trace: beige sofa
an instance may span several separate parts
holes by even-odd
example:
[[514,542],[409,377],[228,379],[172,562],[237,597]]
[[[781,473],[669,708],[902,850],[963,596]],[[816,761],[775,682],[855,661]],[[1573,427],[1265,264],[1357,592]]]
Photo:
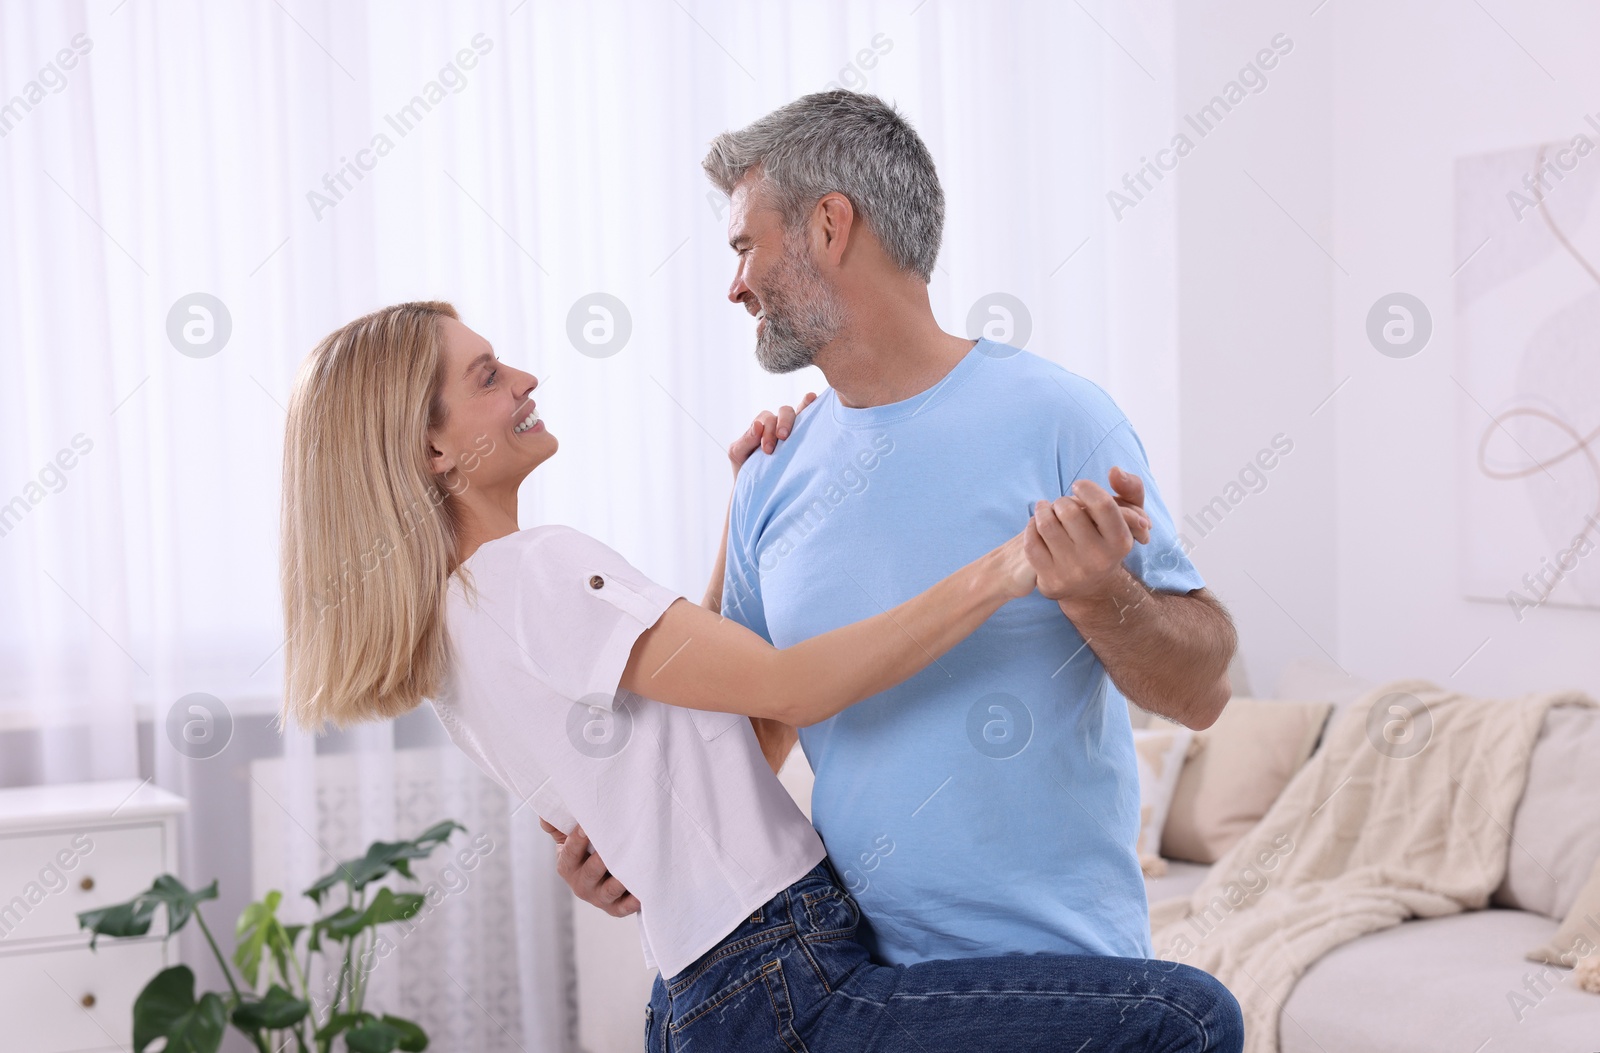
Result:
[[[1282,1010],[1279,1039],[1282,1053],[1588,1053],[1600,1049],[1600,995],[1573,989],[1570,971],[1527,961],[1523,954],[1553,937],[1559,921],[1530,911],[1496,908],[1440,918],[1410,921],[1346,944],[1324,957],[1303,975]],[[1151,900],[1188,893],[1210,869],[1201,865],[1172,862],[1167,876],[1146,879]],[[1508,996],[1512,991],[1538,1002],[1518,1020]]]
[[[1298,980],[1278,1019],[1281,1053],[1592,1053],[1600,1048],[1600,995],[1578,988],[1573,971],[1529,960],[1526,953],[1549,944],[1600,861],[1600,711],[1565,707],[1550,711],[1534,748],[1526,785],[1511,826],[1506,876],[1487,909],[1438,918],[1412,920],[1346,943],[1322,957]],[[1306,662],[1290,669],[1275,693],[1281,698],[1324,699],[1338,711],[1370,687]],[[1150,902],[1190,894],[1207,874],[1209,866],[1168,859],[1165,874],[1145,879]]]

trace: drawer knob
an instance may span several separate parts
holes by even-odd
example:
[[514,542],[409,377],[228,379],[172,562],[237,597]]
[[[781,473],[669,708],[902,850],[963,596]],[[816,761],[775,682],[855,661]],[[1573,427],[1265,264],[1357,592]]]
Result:
[[84,1008],[93,1008],[97,1002],[94,993],[85,993],[80,1000],[81,1004]]
[[84,891],[91,891],[95,886],[94,879],[90,876],[84,876],[80,882],[80,888]]

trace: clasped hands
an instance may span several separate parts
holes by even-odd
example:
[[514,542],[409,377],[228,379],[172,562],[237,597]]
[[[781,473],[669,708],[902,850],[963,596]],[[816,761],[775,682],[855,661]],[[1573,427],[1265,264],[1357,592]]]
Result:
[[1036,577],[1037,590],[1046,598],[1063,602],[1091,599],[1105,592],[1135,543],[1147,543],[1150,535],[1150,519],[1143,507],[1145,489],[1141,478],[1114,466],[1108,476],[1111,492],[1087,479],[1075,480],[1068,493],[1052,501],[1038,500],[1028,525],[1020,535],[1023,552]]

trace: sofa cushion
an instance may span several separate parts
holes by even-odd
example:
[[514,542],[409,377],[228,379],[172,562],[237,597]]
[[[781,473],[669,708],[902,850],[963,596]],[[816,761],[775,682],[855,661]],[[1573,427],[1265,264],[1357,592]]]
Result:
[[1196,733],[1198,748],[1181,772],[1161,840],[1162,857],[1200,863],[1212,863],[1260,820],[1285,786],[1307,760],[1332,707],[1327,702],[1294,702],[1234,697],[1211,727]]
[[1600,952],[1600,862],[1598,860],[1558,930],[1549,942],[1528,952],[1527,957],[1532,960],[1559,965],[1571,965],[1578,959]]
[[1162,720],[1160,726],[1134,730],[1133,735],[1140,790],[1141,825],[1136,847],[1144,874],[1162,874],[1167,867],[1159,854],[1162,832],[1178,780],[1195,735],[1191,729]]
[[1490,901],[1496,905],[1532,911],[1559,920],[1567,916],[1600,855],[1600,794],[1594,789],[1595,758],[1600,757],[1600,708],[1564,706],[1550,709],[1530,759],[1527,782],[1513,819],[1506,876]]
[[1490,909],[1430,919],[1412,920],[1347,943],[1328,953],[1306,971],[1285,1003],[1280,1020],[1280,1053],[1435,1053],[1551,1053],[1558,1050],[1591,1051],[1600,1039],[1600,996],[1577,989],[1570,970],[1525,961],[1524,949],[1549,940],[1557,923],[1532,912]]

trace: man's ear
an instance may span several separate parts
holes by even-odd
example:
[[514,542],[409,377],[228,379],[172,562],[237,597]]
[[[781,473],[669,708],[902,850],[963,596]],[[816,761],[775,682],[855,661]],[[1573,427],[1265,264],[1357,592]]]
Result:
[[821,248],[828,261],[834,266],[838,266],[848,245],[854,222],[854,207],[846,196],[838,192],[830,192],[820,199],[817,206],[820,222],[817,228],[821,238]]

